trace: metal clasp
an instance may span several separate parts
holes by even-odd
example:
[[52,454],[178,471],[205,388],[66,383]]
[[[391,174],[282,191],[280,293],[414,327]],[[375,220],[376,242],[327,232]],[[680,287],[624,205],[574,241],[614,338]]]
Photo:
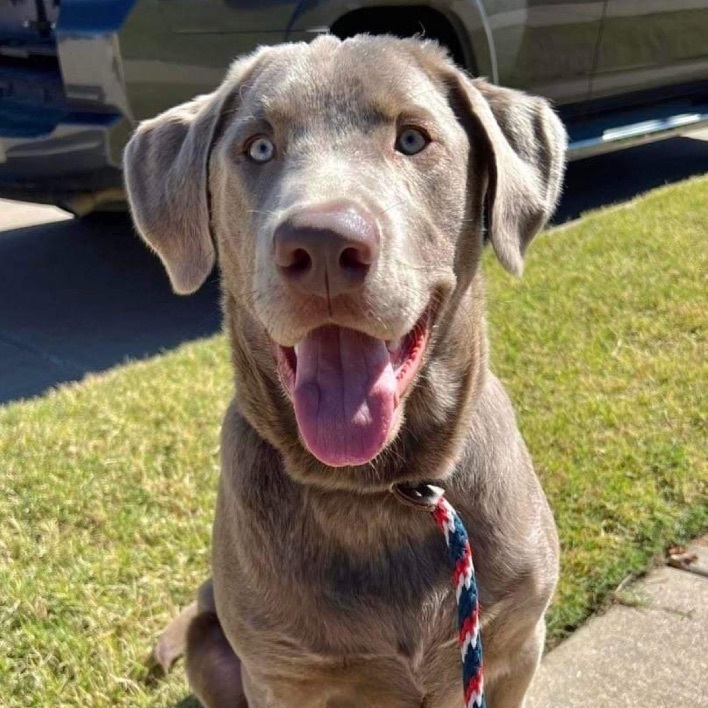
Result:
[[440,499],[444,494],[444,490],[441,488],[429,483],[424,482],[422,483],[400,483],[392,485],[390,490],[396,499],[406,505],[418,509],[431,512],[434,511]]

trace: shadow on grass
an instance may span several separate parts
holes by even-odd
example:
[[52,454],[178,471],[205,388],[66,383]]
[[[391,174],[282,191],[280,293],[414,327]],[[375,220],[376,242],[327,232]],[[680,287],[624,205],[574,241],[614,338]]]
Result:
[[[145,673],[141,675],[140,679],[145,686],[153,688],[167,676],[164,670],[156,661],[154,654],[150,652],[150,655],[146,657],[144,665]],[[168,707],[171,708],[203,708],[201,704],[194,695],[190,694]]]

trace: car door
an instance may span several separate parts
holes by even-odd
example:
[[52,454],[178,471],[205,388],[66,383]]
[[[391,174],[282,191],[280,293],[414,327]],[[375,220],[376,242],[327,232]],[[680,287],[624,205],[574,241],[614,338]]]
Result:
[[[662,89],[669,93],[674,93],[694,82],[708,78],[708,0],[606,0],[595,72],[592,82],[592,98],[603,98],[615,95]],[[641,101],[643,96],[637,95],[637,102]]]
[[297,4],[297,0],[158,0],[158,4],[172,32],[191,34],[206,33],[210,34],[262,32],[282,31],[286,26]]
[[[275,44],[285,39],[287,26],[298,0],[143,0],[136,2],[120,33],[120,43],[127,94],[136,119],[144,119],[200,94],[212,92],[222,80],[228,67],[238,56],[253,51],[257,46]],[[94,0],[98,6],[108,0]]]
[[492,36],[500,84],[540,94],[552,99],[559,105],[578,103],[588,99],[590,88],[590,79],[599,33],[604,0],[483,0],[490,32]]

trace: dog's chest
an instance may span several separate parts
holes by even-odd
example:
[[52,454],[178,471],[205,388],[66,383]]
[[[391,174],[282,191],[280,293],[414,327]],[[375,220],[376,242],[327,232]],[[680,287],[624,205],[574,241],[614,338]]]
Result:
[[[363,675],[376,685],[396,686],[396,695],[413,696],[411,705],[420,705],[429,692],[442,695],[459,680],[459,658],[455,638],[456,616],[444,541],[431,522],[430,531],[409,542],[380,543],[355,551],[314,533],[306,523],[286,524],[280,517],[277,527],[246,544],[248,557],[215,564],[215,583],[220,619],[237,652],[265,672],[289,673],[295,665],[328,675],[325,684],[360,682]],[[229,588],[229,598],[219,597],[219,586]],[[235,566],[247,565],[241,572]]]

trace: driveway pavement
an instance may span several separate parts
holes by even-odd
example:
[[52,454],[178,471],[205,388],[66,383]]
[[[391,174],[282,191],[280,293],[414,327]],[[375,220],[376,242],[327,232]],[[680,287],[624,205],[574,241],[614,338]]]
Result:
[[183,342],[212,334],[220,328],[217,281],[215,275],[200,292],[188,299],[173,295],[161,265],[156,257],[150,254],[134,232],[127,216],[121,215],[94,223],[83,223],[51,208],[0,201],[0,402],[37,395],[53,385],[82,378],[86,373],[105,370],[129,359],[146,357],[177,346]]
[[[159,262],[140,242],[125,215],[87,223],[75,220],[53,208],[0,200],[0,403],[41,394],[54,384],[81,379],[88,372],[102,371],[130,359],[151,356],[185,342],[218,332],[220,325],[216,276],[196,295],[186,298],[174,296]],[[568,221],[597,206],[625,200],[654,187],[708,171],[708,130],[703,133],[577,162],[569,166],[564,196],[555,221]]]
[[615,605],[604,614],[596,616],[546,656],[532,686],[528,708],[587,708],[591,706],[619,708],[708,708],[708,536],[690,546],[688,555],[695,554],[697,560],[683,569],[661,567],[622,593],[626,604]]

